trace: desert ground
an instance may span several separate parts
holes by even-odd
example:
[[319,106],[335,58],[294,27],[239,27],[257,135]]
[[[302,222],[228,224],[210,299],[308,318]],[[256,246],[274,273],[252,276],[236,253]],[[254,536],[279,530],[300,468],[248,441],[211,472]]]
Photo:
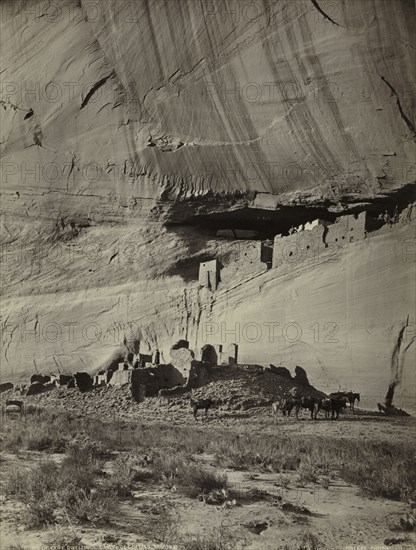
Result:
[[187,395],[168,401],[152,398],[134,404],[124,388],[96,388],[82,394],[76,389],[59,389],[37,396],[24,397],[26,414],[3,414],[1,429],[1,448],[2,550],[38,549],[107,548],[202,550],[286,550],[414,548],[416,496],[415,456],[416,420],[412,417],[385,417],[379,413],[360,409],[343,411],[338,421],[319,416],[315,422],[305,410],[298,419],[272,414],[270,406],[220,405],[194,419]]

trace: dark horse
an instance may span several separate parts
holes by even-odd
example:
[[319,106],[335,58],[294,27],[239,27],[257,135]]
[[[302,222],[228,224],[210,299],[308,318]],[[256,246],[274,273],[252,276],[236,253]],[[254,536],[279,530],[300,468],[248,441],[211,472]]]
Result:
[[191,407],[193,411],[194,418],[197,419],[197,411],[200,410],[205,410],[205,415],[207,415],[208,410],[214,405],[214,401],[210,399],[201,399],[197,400],[191,399],[190,402]]
[[350,406],[350,411],[351,409],[354,413],[355,400],[356,401],[360,402],[360,395],[359,393],[355,393],[351,391],[347,393],[346,392],[346,396]]

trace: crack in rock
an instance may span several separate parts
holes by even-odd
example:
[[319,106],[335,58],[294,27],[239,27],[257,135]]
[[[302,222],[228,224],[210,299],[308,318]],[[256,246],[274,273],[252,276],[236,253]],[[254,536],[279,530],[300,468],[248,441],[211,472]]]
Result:
[[81,104],[80,109],[82,109],[86,106],[93,95],[96,91],[100,88],[111,78],[115,76],[115,73],[113,69],[110,74],[103,78],[93,85],[89,91],[86,95]]
[[384,76],[380,75],[379,75],[382,81],[388,86],[391,91],[392,96],[395,96],[397,105],[398,108],[402,119],[403,119],[407,126],[413,134],[414,137],[416,137],[416,128],[404,112],[403,107],[402,107],[399,95],[395,89],[387,80]]
[[390,384],[385,399],[386,407],[392,406],[395,387],[401,383],[404,364],[404,357],[406,352],[415,341],[416,336],[414,334],[410,341],[403,350],[401,356],[400,354],[405,332],[409,325],[409,315],[408,315],[405,323],[400,330],[392,353],[391,364],[392,380]]
[[339,27],[344,27],[338,23],[325,13],[319,5],[317,1],[318,0],[311,0],[312,3],[316,9],[320,12],[322,16],[333,24]]

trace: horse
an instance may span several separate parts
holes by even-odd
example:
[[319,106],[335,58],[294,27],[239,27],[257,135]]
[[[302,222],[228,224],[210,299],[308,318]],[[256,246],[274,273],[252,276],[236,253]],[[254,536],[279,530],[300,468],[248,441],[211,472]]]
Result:
[[330,394],[329,398],[318,400],[316,404],[314,412],[315,414],[315,418],[317,418],[317,414],[320,410],[324,410],[326,418],[328,418],[331,411],[331,419],[333,420],[339,418],[339,413],[345,408],[347,403],[347,399],[343,392],[338,392],[333,394]]
[[285,417],[287,414],[288,418],[294,408],[295,410],[296,419],[298,419],[298,415],[300,408],[301,404],[301,400],[297,397],[287,396],[282,399],[280,403],[280,407],[279,407]]
[[206,416],[209,409],[213,406],[214,406],[214,401],[210,399],[201,399],[197,400],[191,399],[190,402],[191,407],[193,411],[193,414],[196,421],[197,417],[197,411],[200,410],[205,410],[205,416]]
[[303,396],[300,400],[300,408],[306,409],[310,411],[311,415],[311,419],[316,419],[315,411],[317,398],[316,399],[312,397],[307,397]]
[[350,409],[353,413],[354,411],[355,405],[355,401],[361,402],[360,401],[360,395],[359,393],[355,393],[351,391],[346,394],[346,396],[350,406]]

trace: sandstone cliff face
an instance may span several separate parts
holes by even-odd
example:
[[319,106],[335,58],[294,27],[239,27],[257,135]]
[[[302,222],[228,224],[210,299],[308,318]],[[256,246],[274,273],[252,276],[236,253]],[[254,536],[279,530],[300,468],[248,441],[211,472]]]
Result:
[[[261,211],[272,212],[276,226],[302,206],[306,222],[319,207],[338,214],[354,207],[362,209],[407,196],[415,177],[414,2],[379,0],[336,2],[300,0],[293,2],[231,2],[228,12],[222,2],[183,0],[81,2],[32,4],[30,11],[19,3],[3,5],[1,38],[3,42],[1,111],[3,284],[1,377],[17,377],[38,367],[39,371],[96,368],[110,357],[128,332],[140,336],[143,347],[167,351],[174,340],[185,337],[197,351],[209,339],[220,343],[222,322],[231,331],[252,321],[262,327],[262,341],[240,333],[240,358],[246,362],[303,365],[314,385],[349,385],[367,395],[384,395],[391,376],[391,355],[399,329],[408,321],[411,330],[414,266],[411,255],[399,261],[403,244],[415,241],[411,222],[403,223],[343,250],[334,262],[323,261],[294,269],[259,270],[258,276],[232,277],[214,293],[197,286],[198,262],[220,256],[225,260],[235,252],[235,242],[218,239],[210,231],[185,224],[199,216],[248,208],[255,212],[251,229],[255,229]],[[296,325],[267,343],[270,322],[297,323],[302,329],[301,339],[293,341]],[[406,354],[404,396],[415,399],[414,371],[408,366],[415,345]],[[332,322],[338,327],[338,342],[321,341],[331,330]],[[238,338],[226,334],[227,342]]]

